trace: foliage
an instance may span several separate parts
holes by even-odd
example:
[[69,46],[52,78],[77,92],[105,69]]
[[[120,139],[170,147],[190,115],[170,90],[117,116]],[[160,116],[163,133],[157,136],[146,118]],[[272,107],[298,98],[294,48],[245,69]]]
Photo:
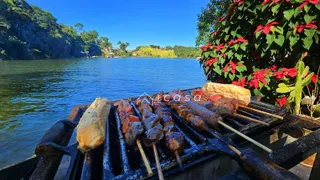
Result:
[[197,25],[198,35],[196,39],[196,46],[209,43],[209,38],[211,33],[214,29],[215,25],[219,22],[217,20],[224,15],[225,15],[227,9],[232,0],[210,0],[205,9],[202,10],[201,14],[198,15],[198,23]]
[[[203,51],[201,61],[200,61],[209,80],[228,82],[250,88],[255,94],[265,96],[270,102],[276,99],[280,105],[285,105],[287,100],[288,92],[284,95],[276,92],[279,81],[283,81],[288,84],[295,81],[299,70],[295,66],[299,58],[304,52],[308,52],[309,56],[305,57],[304,61],[310,68],[310,73],[315,72],[320,63],[319,59],[319,39],[320,31],[318,31],[320,7],[319,0],[313,1],[294,0],[290,1],[286,0],[275,0],[253,1],[236,0],[234,3],[230,4],[228,9],[221,18],[217,18],[219,22],[214,25],[214,32],[210,33],[209,43],[201,48]],[[311,79],[317,79],[318,75],[313,75]]]
[[178,46],[174,46],[173,49],[176,56],[180,58],[196,58],[201,56],[201,50],[197,48],[193,47]]
[[149,46],[141,46],[137,48],[138,50],[133,51],[137,56],[144,57],[152,57],[169,58],[175,58],[177,57],[174,52],[174,50],[168,50],[157,48],[153,48]]
[[[80,22],[75,25],[77,31],[74,27],[56,23],[57,19],[48,12],[43,10],[38,7],[30,5],[24,0],[0,0],[0,59],[32,59],[55,58],[78,57],[86,56],[101,55],[101,48],[106,46],[105,38],[100,40],[96,31],[83,31],[83,26]],[[99,45],[101,41],[103,44]]]
[[289,102],[290,103],[294,102],[295,103],[295,107],[294,110],[296,114],[300,114],[301,113],[301,109],[300,106],[302,98],[303,90],[306,86],[310,84],[311,80],[312,76],[313,78],[314,73],[307,74],[309,73],[309,67],[305,65],[303,61],[303,56],[300,61],[296,64],[297,74],[295,82],[295,85],[282,83],[278,84],[278,88],[276,90],[277,93],[289,93],[288,103]]
[[127,52],[127,47],[131,44],[127,42],[123,42],[119,41],[118,41],[117,45],[118,44],[121,51],[126,52]]

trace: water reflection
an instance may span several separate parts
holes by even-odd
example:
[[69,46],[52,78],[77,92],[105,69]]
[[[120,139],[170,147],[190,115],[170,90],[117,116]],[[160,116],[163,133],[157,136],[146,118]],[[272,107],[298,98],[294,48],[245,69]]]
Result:
[[155,93],[160,90],[169,91],[178,88],[182,89],[200,86],[204,83],[205,79],[203,73],[196,60],[184,59],[134,59],[128,58],[126,59],[95,59],[89,60],[85,59],[69,60],[48,60],[26,61],[0,61],[0,152],[0,167],[22,160],[32,155],[36,144],[48,128],[57,121],[66,118],[74,105],[90,103],[95,97],[107,97],[110,99],[117,99],[127,97],[137,96],[144,92]]

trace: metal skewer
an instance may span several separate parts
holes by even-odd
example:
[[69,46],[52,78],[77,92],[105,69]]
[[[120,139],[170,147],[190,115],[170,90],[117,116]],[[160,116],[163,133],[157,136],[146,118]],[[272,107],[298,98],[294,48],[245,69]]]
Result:
[[244,134],[240,132],[228,125],[221,121],[218,121],[219,124],[231,131],[245,139],[250,142],[264,150],[269,153],[273,152],[272,151],[271,149],[265,146],[251,138]]
[[269,126],[269,123],[263,122],[265,121],[262,121],[249,117],[236,113],[234,113],[234,116],[237,117],[249,120],[250,121],[254,122],[268,126]]
[[149,176],[152,176],[153,174],[153,173],[148,160],[143,149],[141,145],[141,143],[139,139],[136,139],[136,143],[140,152],[141,155],[146,168]]
[[277,118],[281,120],[285,119],[281,116],[270,113],[263,111],[253,108],[252,108],[245,106],[240,105],[239,107],[253,111],[259,113],[267,115],[273,117]]
[[164,178],[161,167],[158,154],[157,149],[155,143],[152,144],[155,158],[157,167],[158,175],[158,176],[160,180],[164,180]]

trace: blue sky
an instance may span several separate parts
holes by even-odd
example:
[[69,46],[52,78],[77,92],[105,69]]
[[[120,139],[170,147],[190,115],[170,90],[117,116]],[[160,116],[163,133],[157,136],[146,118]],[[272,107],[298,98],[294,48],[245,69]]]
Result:
[[90,0],[27,0],[28,3],[39,6],[42,9],[50,11],[58,20],[58,22],[70,25],[80,22],[84,25],[84,30],[97,30],[100,36],[104,36],[108,37],[115,47],[119,40],[131,43],[130,50],[140,45],[149,45],[151,44],[163,46],[172,45],[179,45],[194,46],[197,33],[196,24],[197,26],[197,16],[210,0]]

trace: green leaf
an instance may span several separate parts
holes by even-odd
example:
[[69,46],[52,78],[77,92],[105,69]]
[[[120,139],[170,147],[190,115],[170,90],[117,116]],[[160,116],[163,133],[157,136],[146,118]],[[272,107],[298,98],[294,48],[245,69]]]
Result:
[[243,72],[243,67],[241,66],[237,66],[236,69],[238,72]]
[[304,33],[307,37],[311,39],[314,35],[316,31],[315,29],[306,29],[305,28]]
[[303,39],[303,47],[308,50],[309,50],[311,46],[313,43],[313,39],[311,39],[307,37]]
[[289,21],[292,17],[294,15],[295,11],[294,9],[291,9],[283,12],[285,19]]
[[244,51],[246,51],[247,47],[247,44],[249,43],[242,43],[240,46],[240,48]]
[[313,20],[316,18],[316,14],[315,16],[309,16],[307,13],[304,17],[305,23],[308,24]]
[[259,37],[262,32],[263,31],[260,31],[256,33],[255,36],[257,39]]
[[207,58],[210,56],[210,52],[204,52],[204,57]]
[[319,3],[315,5],[316,8],[320,10],[320,3]]
[[295,36],[291,36],[289,37],[290,45],[290,49],[294,49],[292,47],[298,42],[299,38]]
[[231,81],[233,81],[235,77],[235,74],[231,74],[230,72],[229,77]]
[[241,60],[243,56],[244,55],[237,54],[236,52],[235,56],[237,60]]
[[213,70],[218,74],[221,76],[222,74],[222,69],[218,66],[216,66]]
[[269,34],[266,35],[267,44],[270,45],[272,44],[275,38],[275,35]]
[[227,78],[229,72],[224,72],[224,78]]
[[279,26],[277,26],[276,28],[275,26],[275,31],[281,34],[283,34],[283,28]]
[[294,10],[294,17],[297,17],[300,13],[301,12],[298,7]]
[[307,4],[307,5],[304,6],[304,9],[307,14],[308,12],[309,11],[311,7]]
[[230,59],[233,55],[234,53],[231,51],[229,51],[226,53],[228,58]]
[[289,86],[283,83],[281,83],[277,86],[280,87],[287,87]]
[[236,51],[239,49],[239,44],[236,44],[233,46]]
[[234,37],[236,37],[237,34],[236,31],[231,31],[231,35]]
[[279,93],[288,93],[292,91],[293,89],[294,91],[294,87],[280,87],[276,89],[276,92]]
[[278,12],[278,10],[281,4],[279,3],[280,4],[276,4],[276,5],[271,8],[273,9],[271,9],[274,14],[277,14]]
[[302,80],[302,82],[301,82],[303,87],[307,85],[311,82],[311,79],[314,74],[315,73],[310,73],[307,77]]
[[273,41],[280,46],[282,46],[284,42],[284,38],[285,39],[283,35],[278,35],[278,38]]

